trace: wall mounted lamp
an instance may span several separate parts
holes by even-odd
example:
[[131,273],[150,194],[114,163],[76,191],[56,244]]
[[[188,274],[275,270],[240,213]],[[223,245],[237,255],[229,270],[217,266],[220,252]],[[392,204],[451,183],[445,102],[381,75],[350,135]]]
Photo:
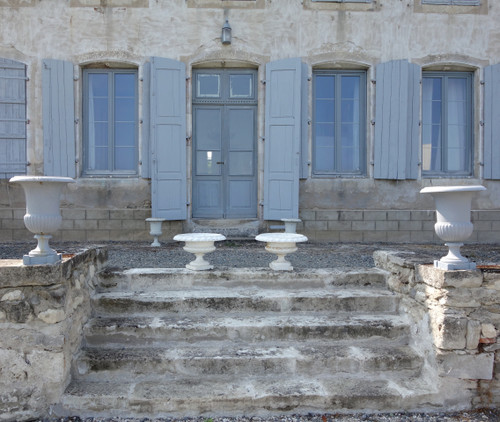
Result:
[[232,30],[230,25],[229,24],[228,20],[227,18],[222,28],[221,37],[221,42],[226,45],[231,44],[232,36],[231,34]]

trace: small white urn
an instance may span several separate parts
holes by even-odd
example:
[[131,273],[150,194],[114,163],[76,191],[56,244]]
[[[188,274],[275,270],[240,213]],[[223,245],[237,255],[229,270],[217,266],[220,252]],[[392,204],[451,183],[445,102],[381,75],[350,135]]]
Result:
[[307,236],[295,233],[288,233],[265,233],[257,235],[255,239],[262,242],[266,242],[266,251],[277,255],[277,259],[273,261],[269,264],[270,268],[276,271],[292,271],[293,267],[289,261],[285,258],[287,254],[294,253],[297,249],[296,243],[300,242],[304,242],[308,240]]
[[185,242],[184,250],[191,253],[195,254],[196,259],[186,265],[186,268],[191,270],[198,271],[214,269],[212,265],[204,259],[204,255],[216,250],[214,243],[216,241],[222,241],[226,239],[226,237],[220,234],[212,233],[188,233],[186,234],[179,234],[172,238],[176,241]]
[[66,184],[75,182],[72,178],[66,177],[38,176],[16,176],[10,179],[10,183],[17,183],[21,185],[25,193],[26,203],[26,213],[24,217],[24,222],[26,227],[30,232],[34,233],[38,243],[36,248],[30,251],[28,255],[24,255],[23,260],[24,265],[30,265],[53,264],[59,262],[62,256],[49,247],[50,233],[57,231],[61,224],[62,220],[60,212],[60,196],[63,188]]
[[161,245],[158,238],[162,235],[162,224],[165,220],[166,219],[150,217],[152,218],[147,218],[146,221],[150,223],[150,233],[149,233],[154,239],[152,243],[151,244],[152,247],[160,247]]
[[487,189],[479,185],[472,185],[470,186],[443,186],[427,187],[421,190],[420,193],[429,193],[434,197],[436,205],[436,222],[434,227],[437,236],[446,242],[445,244],[449,249],[448,254],[440,259],[434,262],[435,267],[445,270],[472,270],[476,268],[476,264],[461,255],[460,248],[465,240],[469,238],[473,231],[473,225],[470,220],[471,206],[472,197],[477,192]]

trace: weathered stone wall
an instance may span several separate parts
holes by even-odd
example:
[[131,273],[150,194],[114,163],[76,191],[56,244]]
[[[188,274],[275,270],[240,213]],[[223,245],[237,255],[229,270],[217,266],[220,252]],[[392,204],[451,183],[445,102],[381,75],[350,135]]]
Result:
[[61,264],[50,266],[23,266],[21,260],[2,260],[0,267],[0,358],[0,420],[18,420],[27,419],[48,413],[50,404],[57,402],[70,380],[70,372],[73,356],[80,348],[82,337],[82,328],[90,314],[90,293],[94,286],[96,274],[103,266],[107,258],[107,251],[99,249],[92,249],[65,258]]
[[[446,384],[461,381],[471,394],[471,406],[500,406],[500,344],[499,340],[500,324],[500,272],[491,270],[461,271],[445,271],[437,269],[432,265],[420,265],[414,256],[394,252],[378,251],[374,255],[377,266],[391,272],[387,282],[391,289],[403,295],[407,314],[412,315],[425,316],[432,338],[434,353],[430,358],[437,369],[441,384]],[[418,326],[421,322],[415,317],[414,326]]]

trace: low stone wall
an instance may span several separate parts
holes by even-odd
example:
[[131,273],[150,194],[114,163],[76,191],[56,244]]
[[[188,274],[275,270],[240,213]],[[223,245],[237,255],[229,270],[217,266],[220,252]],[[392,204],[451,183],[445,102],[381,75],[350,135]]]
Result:
[[70,380],[70,372],[73,356],[80,348],[82,337],[82,328],[90,314],[90,292],[95,285],[97,272],[103,267],[107,259],[107,252],[102,249],[90,249],[69,257],[64,258],[61,264],[50,266],[23,266],[21,260],[0,260],[0,420],[21,420],[48,414],[50,403],[57,403],[60,397]]
[[500,340],[498,336],[500,329],[500,272],[493,270],[459,271],[445,271],[437,269],[432,265],[422,265],[416,262],[417,258],[408,253],[378,251],[373,255],[377,266],[389,272],[388,285],[390,289],[402,295],[407,314],[413,317],[416,328],[424,318],[430,332],[434,354],[429,357],[430,365],[435,367],[439,378],[438,382],[443,386],[466,389],[464,396],[470,398],[470,407],[493,406],[500,405]]

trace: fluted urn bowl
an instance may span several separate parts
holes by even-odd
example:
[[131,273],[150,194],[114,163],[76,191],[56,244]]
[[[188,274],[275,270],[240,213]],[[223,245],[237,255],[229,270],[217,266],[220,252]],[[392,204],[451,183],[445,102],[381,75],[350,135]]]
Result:
[[71,178],[67,177],[37,176],[16,176],[10,179],[10,183],[16,183],[21,185],[24,191],[26,200],[26,213],[24,217],[24,222],[26,227],[30,232],[35,233],[35,237],[38,241],[38,246],[22,258],[25,265],[53,264],[61,260],[61,256],[48,246],[48,242],[51,237],[50,233],[53,233],[59,229],[62,219],[60,212],[60,197],[63,187],[70,183],[76,182]]
[[477,192],[487,189],[479,185],[472,185],[470,186],[439,186],[427,187],[421,190],[420,193],[429,193],[433,196],[436,206],[436,222],[434,228],[438,237],[445,241],[449,251],[447,255],[434,263],[437,268],[448,270],[462,270],[475,269],[476,265],[461,255],[460,248],[465,240],[469,238],[473,231],[473,225],[470,220],[471,206],[472,197]]

